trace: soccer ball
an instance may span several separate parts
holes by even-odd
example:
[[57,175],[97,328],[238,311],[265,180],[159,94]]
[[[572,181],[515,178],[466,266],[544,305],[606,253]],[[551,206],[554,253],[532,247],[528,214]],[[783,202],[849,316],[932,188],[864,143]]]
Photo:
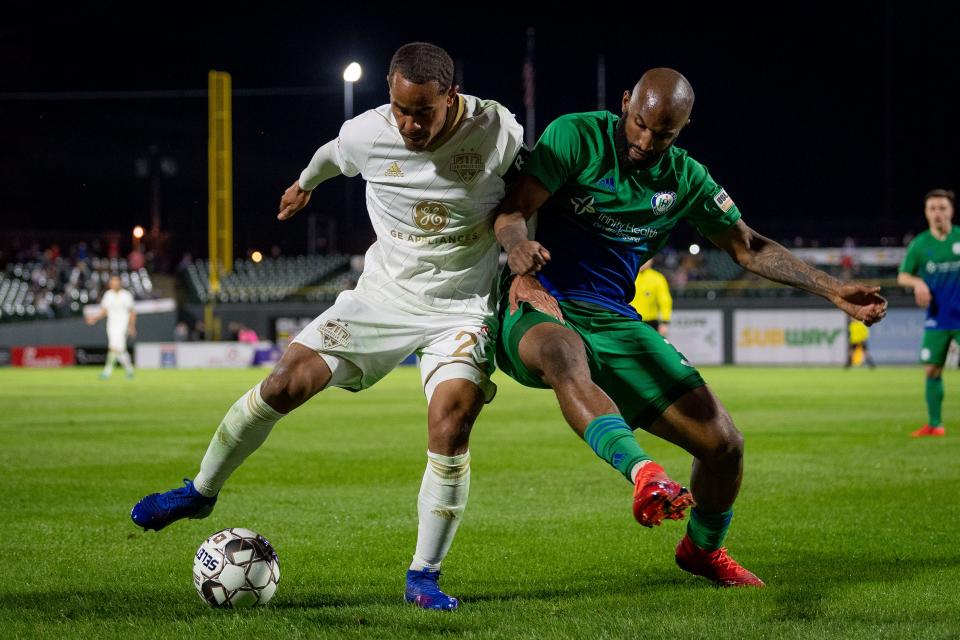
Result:
[[280,570],[278,557],[270,542],[252,530],[241,528],[230,528],[215,533],[205,540],[194,557],[193,580],[198,593],[203,600],[213,607],[236,608],[245,608],[267,603],[274,594],[280,579]]

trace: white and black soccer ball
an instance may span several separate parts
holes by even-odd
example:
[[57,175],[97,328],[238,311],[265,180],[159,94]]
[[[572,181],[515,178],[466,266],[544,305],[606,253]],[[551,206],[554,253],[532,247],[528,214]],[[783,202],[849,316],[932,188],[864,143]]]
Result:
[[245,608],[267,603],[273,597],[280,579],[280,568],[277,554],[268,540],[251,530],[243,528],[230,528],[215,533],[205,540],[195,555],[193,569],[193,580],[198,593],[203,600],[213,607],[236,608]]

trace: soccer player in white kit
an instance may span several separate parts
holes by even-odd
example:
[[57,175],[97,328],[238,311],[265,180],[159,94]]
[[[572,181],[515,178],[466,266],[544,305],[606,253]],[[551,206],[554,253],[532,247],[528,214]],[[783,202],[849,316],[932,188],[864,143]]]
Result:
[[470,478],[469,434],[483,404],[491,400],[496,390],[491,381],[499,247],[493,234],[491,213],[502,198],[509,172],[521,163],[522,130],[512,114],[498,103],[460,94],[453,82],[453,61],[444,50],[424,42],[401,46],[392,59],[388,76],[391,102],[344,123],[337,138],[320,147],[298,179],[283,193],[278,218],[285,221],[306,205],[318,183],[341,174],[365,178],[367,208],[378,238],[366,254],[364,271],[355,289],[341,293],[333,306],[319,316],[297,336],[271,374],[234,404],[216,431],[195,478],[181,488],[144,497],[130,513],[136,525],[158,530],[179,518],[208,516],[225,479],[261,444],[281,417],[330,385],[360,391],[373,385],[412,353],[418,354],[423,389],[428,403],[428,440],[427,463],[418,500],[419,527],[415,553],[407,574],[405,600],[425,609],[456,610],[459,602],[438,587],[440,565],[451,544],[465,508]]
[[104,369],[100,375],[101,380],[109,378],[117,361],[124,367],[127,378],[132,378],[134,374],[134,369],[127,351],[127,336],[136,336],[136,313],[134,309],[134,298],[130,292],[122,288],[120,276],[112,275],[109,281],[109,288],[102,296],[100,304],[101,310],[95,315],[87,319],[87,325],[94,325],[106,316],[106,328],[108,339],[108,352]]

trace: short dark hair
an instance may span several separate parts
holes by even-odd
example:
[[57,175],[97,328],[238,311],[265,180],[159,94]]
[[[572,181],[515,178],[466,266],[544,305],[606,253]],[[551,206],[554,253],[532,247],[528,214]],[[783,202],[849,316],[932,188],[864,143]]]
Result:
[[953,190],[939,189],[933,189],[926,194],[924,200],[924,205],[929,199],[938,197],[947,198],[950,202],[953,207],[955,199],[955,194]]
[[443,49],[433,44],[422,42],[413,42],[402,46],[396,51],[391,60],[388,75],[388,81],[392,81],[394,75],[397,71],[407,80],[416,84],[423,84],[431,82],[437,82],[441,93],[448,91],[452,86],[454,74],[454,63],[449,54]]

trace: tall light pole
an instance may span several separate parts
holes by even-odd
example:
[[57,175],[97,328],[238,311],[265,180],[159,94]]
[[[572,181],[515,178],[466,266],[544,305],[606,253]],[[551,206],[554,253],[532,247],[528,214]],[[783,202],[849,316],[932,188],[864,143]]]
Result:
[[[352,119],[354,115],[353,94],[353,85],[361,78],[362,70],[360,64],[354,61],[348,64],[343,72],[344,88],[344,121]],[[352,241],[353,221],[353,185],[349,179],[344,179],[344,208],[342,229],[345,236],[346,249],[350,250]],[[334,239],[328,239],[332,243]]]
[[362,69],[359,63],[355,62],[351,62],[343,71],[344,89],[344,120],[350,120],[353,116],[353,84],[359,80],[362,74]]

